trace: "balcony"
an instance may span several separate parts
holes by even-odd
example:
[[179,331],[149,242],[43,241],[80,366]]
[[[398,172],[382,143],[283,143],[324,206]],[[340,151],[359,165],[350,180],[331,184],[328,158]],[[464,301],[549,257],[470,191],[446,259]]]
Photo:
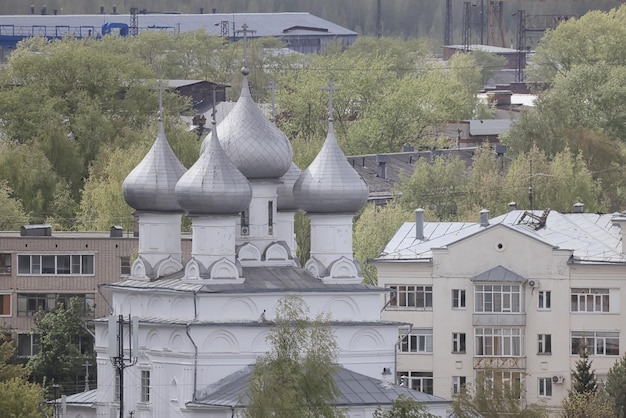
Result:
[[502,326],[525,326],[525,313],[475,313],[473,316],[473,326],[489,327]]
[[473,357],[473,369],[517,369],[522,370],[526,368],[526,357]]

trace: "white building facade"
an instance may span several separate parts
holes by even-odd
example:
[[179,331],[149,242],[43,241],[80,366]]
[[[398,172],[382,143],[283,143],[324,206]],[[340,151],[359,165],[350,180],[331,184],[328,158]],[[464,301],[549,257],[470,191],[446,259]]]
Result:
[[597,376],[601,381],[626,348],[626,308],[621,307],[621,300],[626,297],[626,259],[623,236],[626,219],[622,214],[558,213],[550,210],[530,212],[516,210],[489,220],[487,211],[481,211],[479,223],[424,222],[422,210],[416,210],[416,222],[405,223],[397,232],[376,262],[379,285],[395,291],[384,298],[383,318],[412,324],[401,332],[402,339],[397,362],[397,374],[407,378],[411,386],[437,396],[450,397],[482,372],[492,373],[495,383],[520,384],[522,404],[543,403],[557,409],[571,385],[570,373],[579,357],[581,345],[586,345]]

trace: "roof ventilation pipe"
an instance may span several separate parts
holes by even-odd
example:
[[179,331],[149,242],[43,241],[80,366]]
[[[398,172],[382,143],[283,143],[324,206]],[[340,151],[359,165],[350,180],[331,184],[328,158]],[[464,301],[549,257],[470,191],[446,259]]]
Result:
[[489,210],[485,209],[484,209],[480,211],[480,226],[485,227],[489,226]]
[[377,164],[377,174],[379,178],[386,179],[387,177],[387,166],[388,156],[386,155],[380,155],[380,154],[376,156]]
[[419,240],[424,240],[424,210],[421,208],[419,208],[415,210],[416,221],[415,226],[416,224],[416,239]]
[[574,213],[583,213],[584,211],[584,203],[578,202],[574,204]]
[[511,212],[517,210],[517,203],[515,202],[511,202],[509,203],[508,204],[508,211]]

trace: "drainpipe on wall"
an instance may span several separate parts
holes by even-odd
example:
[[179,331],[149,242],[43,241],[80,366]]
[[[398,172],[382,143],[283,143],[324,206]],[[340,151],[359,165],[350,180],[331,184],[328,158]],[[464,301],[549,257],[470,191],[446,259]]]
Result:
[[[193,385],[192,400],[195,402],[197,399],[197,386],[198,364],[198,348],[190,333],[191,322],[186,324],[186,333],[188,337],[194,348],[194,364],[193,381]],[[197,321],[198,316],[197,307],[197,294],[198,290],[193,292],[194,310],[194,321]]]

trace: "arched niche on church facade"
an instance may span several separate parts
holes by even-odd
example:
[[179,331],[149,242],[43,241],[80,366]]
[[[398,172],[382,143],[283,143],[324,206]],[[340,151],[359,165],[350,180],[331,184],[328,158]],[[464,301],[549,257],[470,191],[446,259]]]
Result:
[[382,350],[389,347],[385,347],[385,341],[381,334],[375,330],[361,330],[354,334],[350,340],[348,351],[375,351]]
[[188,337],[184,336],[182,332],[179,331],[175,331],[170,335],[168,347],[172,352],[184,352],[186,348],[186,341],[188,341]]
[[148,332],[148,334],[146,337],[146,347],[149,349],[160,350],[164,348],[162,344],[161,337],[159,330],[155,330],[153,329]]
[[230,332],[223,330],[219,330],[211,333],[206,337],[202,344],[202,351],[206,353],[239,353],[240,349],[238,339]]
[[267,338],[270,327],[267,328],[259,328],[259,334],[253,338],[251,348],[252,353],[263,353],[267,352],[268,345]]
[[237,297],[227,301],[221,309],[225,317],[231,318],[235,320],[257,320],[260,315],[259,309],[253,299],[249,297]]
[[344,296],[338,296],[330,299],[323,309],[324,312],[333,312],[333,320],[354,320],[354,318],[360,318],[360,310],[358,305],[352,298]]

